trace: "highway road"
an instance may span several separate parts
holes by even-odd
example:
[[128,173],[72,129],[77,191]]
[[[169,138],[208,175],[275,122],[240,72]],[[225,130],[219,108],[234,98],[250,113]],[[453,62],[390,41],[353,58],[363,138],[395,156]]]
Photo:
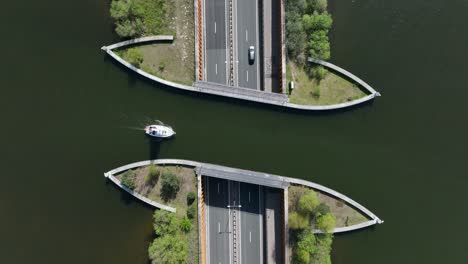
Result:
[[262,223],[263,221],[261,211],[262,213],[262,204],[263,198],[261,195],[261,187],[258,185],[249,184],[245,183],[241,183],[240,189],[241,191],[241,203],[242,207],[241,220],[241,241],[240,245],[241,251],[241,263],[263,263],[262,258],[263,249],[262,244]]
[[225,264],[230,263],[230,245],[229,238],[230,234],[229,225],[229,211],[226,206],[228,202],[228,181],[221,179],[209,177],[207,181],[207,203],[208,207],[207,228],[208,235],[207,233],[209,252],[209,259],[208,263]]
[[[258,29],[259,25],[258,0],[238,0],[237,3],[236,13],[237,27],[237,39],[236,43],[237,49],[237,58],[238,86],[246,88],[259,89],[259,63],[261,59],[259,51]],[[255,59],[253,62],[249,61],[248,52],[249,46],[255,46]]]
[[223,264],[234,263],[261,263],[263,250],[262,233],[263,220],[262,217],[263,202],[262,187],[256,185],[243,183],[210,177],[207,177],[205,182],[206,186],[207,208],[207,233],[209,252],[209,259],[207,263]]
[[207,81],[223,84],[227,84],[227,18],[227,8],[226,0],[205,0],[205,44],[206,42],[205,51],[205,68]]

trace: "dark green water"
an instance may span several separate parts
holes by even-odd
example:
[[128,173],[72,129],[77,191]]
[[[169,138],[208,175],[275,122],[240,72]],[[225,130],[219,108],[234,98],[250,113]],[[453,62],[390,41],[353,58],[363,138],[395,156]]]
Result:
[[[468,108],[466,102],[468,77],[466,65],[468,58],[468,2],[463,0],[388,1],[376,0],[335,1],[330,5],[336,21],[332,36],[332,61],[361,77],[383,94],[372,103],[346,111],[321,114],[288,111],[214,97],[170,91],[132,75],[106,57],[98,48],[116,41],[107,12],[107,0],[51,1],[8,1],[1,4],[0,21],[2,60],[0,67],[1,106],[0,241],[0,263],[146,263],[146,249],[151,238],[151,209],[131,199],[104,179],[103,172],[126,163],[152,158],[184,158],[308,179],[340,191],[361,203],[385,220],[385,225],[337,237],[334,244],[333,263],[465,263],[468,259],[466,236],[468,232],[467,188]],[[175,127],[178,137],[159,146],[150,144],[141,132],[128,128],[142,126],[147,118],[160,119]]]

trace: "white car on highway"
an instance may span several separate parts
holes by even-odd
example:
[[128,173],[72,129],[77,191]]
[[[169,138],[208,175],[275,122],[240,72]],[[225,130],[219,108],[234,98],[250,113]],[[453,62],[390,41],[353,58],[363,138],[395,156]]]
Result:
[[255,59],[255,50],[254,46],[250,46],[249,49],[249,59],[252,63]]

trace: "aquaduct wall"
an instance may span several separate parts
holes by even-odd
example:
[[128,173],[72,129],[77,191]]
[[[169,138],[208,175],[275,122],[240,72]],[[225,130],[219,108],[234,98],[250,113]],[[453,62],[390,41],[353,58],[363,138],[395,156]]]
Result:
[[[113,44],[108,46],[101,47],[101,49],[122,64],[134,72],[161,84],[178,89],[189,91],[215,95],[244,100],[279,106],[294,109],[319,111],[341,109],[357,105],[373,99],[380,94],[369,85],[351,73],[333,64],[311,58],[307,58],[309,62],[319,64],[343,74],[361,85],[371,93],[362,98],[347,102],[338,104],[317,106],[313,105],[303,105],[290,103],[288,98],[284,100],[278,100],[272,99],[269,92],[258,91],[253,95],[249,95],[245,88],[237,87],[229,87],[231,91],[214,84],[209,87],[204,87],[196,84],[200,82],[196,82],[191,86],[180,84],[163,79],[148,73],[132,65],[113,52],[113,49],[120,48],[125,46],[157,41],[172,41],[174,36],[162,35],[158,36],[153,36],[138,38]],[[198,64],[203,63],[198,60]]]
[[[104,173],[105,177],[110,179],[120,187],[128,192],[137,198],[150,205],[167,211],[176,212],[174,208],[157,203],[130,190],[121,184],[114,176],[115,175],[124,171],[152,164],[159,165],[177,165],[193,167],[198,174],[204,170],[216,170],[240,175],[233,178],[228,175],[221,173],[215,177],[221,178],[225,178],[229,180],[240,180],[249,178],[250,183],[256,183],[262,185],[267,181],[275,181],[279,188],[283,188],[287,191],[289,184],[303,185],[322,192],[330,196],[343,201],[357,209],[371,219],[371,220],[358,224],[346,227],[339,227],[334,229],[333,233],[339,233],[353,231],[385,222],[369,210],[357,202],[346,196],[336,191],[321,185],[309,181],[282,176],[234,168],[218,165],[187,160],[175,159],[159,159],[157,160],[149,160],[137,162],[125,165]],[[285,220],[287,224],[287,212],[285,212]],[[287,209],[287,202],[285,199],[285,205]],[[320,233],[320,230],[315,230],[315,232]]]

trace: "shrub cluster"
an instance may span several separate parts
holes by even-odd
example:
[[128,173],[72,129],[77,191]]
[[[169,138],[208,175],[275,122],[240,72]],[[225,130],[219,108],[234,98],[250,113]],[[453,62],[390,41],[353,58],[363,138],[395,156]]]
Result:
[[180,188],[180,183],[181,185],[180,179],[175,175],[171,173],[167,172],[163,174],[161,180],[162,180],[161,187],[161,197],[166,201],[174,198],[177,194]]
[[167,26],[167,1],[161,0],[112,0],[110,10],[110,14],[115,22],[115,31],[120,37],[129,38],[146,35],[157,35],[162,33]]
[[333,21],[331,15],[326,11],[327,7],[327,0],[288,0],[286,3],[286,20],[287,48],[289,57],[299,64],[304,65],[306,57],[310,56],[317,59],[326,60],[330,58],[330,46],[328,36],[329,29],[331,28]]
[[141,49],[135,48],[131,48],[123,52],[122,53],[122,58],[134,66],[138,68],[139,68],[141,64],[143,61],[143,55],[140,50]]
[[[314,263],[321,264],[326,264],[331,263],[330,256],[332,237],[331,231],[334,229],[335,223],[335,219],[334,215],[330,213],[329,207],[325,204],[320,202],[315,192],[311,190],[308,190],[300,196],[298,200],[294,202],[292,208],[296,208],[297,211],[294,211],[289,214],[289,221],[288,221],[290,229],[293,230],[292,235],[295,242],[294,248],[293,263],[302,264]],[[312,230],[319,229],[326,233],[323,234],[314,234]],[[316,223],[313,227],[312,223]]]
[[188,248],[187,241],[183,237],[183,232],[188,232],[192,229],[191,223],[187,218],[179,219],[177,218],[175,213],[162,210],[157,210],[154,214],[154,222],[153,224],[156,237],[148,249],[148,253],[152,263],[187,263],[187,256]]

